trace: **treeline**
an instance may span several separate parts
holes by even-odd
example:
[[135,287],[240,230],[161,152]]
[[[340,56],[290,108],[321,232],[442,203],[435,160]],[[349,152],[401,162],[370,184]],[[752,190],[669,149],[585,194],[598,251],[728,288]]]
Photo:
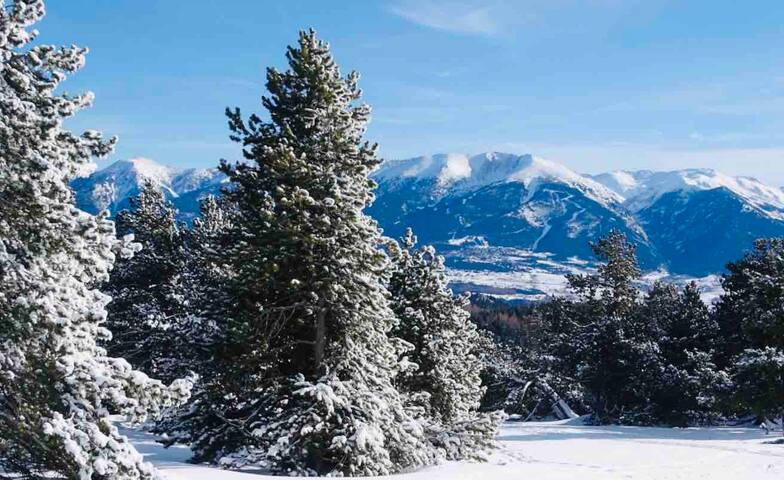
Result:
[[[728,264],[722,283],[724,294],[711,306],[702,301],[698,286],[693,282],[681,289],[665,282],[657,282],[647,291],[640,291],[638,280],[641,275],[634,248],[621,233],[612,232],[591,246],[600,262],[596,274],[568,276],[571,296],[555,298],[524,311],[519,325],[536,325],[532,332],[508,330],[495,334],[499,347],[492,361],[488,385],[494,397],[485,399],[486,406],[524,415],[548,415],[554,392],[580,414],[590,414],[595,423],[682,426],[736,420],[752,415],[759,421],[780,421],[784,415],[784,239],[758,239],[753,250],[737,261]],[[482,316],[493,316],[493,309]]]

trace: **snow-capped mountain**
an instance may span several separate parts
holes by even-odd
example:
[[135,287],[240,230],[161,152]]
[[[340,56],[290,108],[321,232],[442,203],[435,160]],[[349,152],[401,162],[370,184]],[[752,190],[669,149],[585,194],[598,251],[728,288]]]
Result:
[[129,199],[138,193],[143,182],[148,181],[159,187],[180,211],[184,218],[189,218],[198,212],[198,200],[208,194],[218,194],[221,183],[225,182],[225,175],[215,169],[176,169],[159,164],[152,160],[144,158],[134,158],[116,162],[106,168],[93,173],[88,177],[75,179],[72,183],[78,207],[92,213],[107,209],[113,213],[128,207]]
[[[648,271],[666,271],[684,276],[706,276],[722,271],[726,262],[740,257],[758,237],[784,236],[784,191],[749,177],[734,177],[710,170],[689,169],[670,172],[619,171],[598,175],[581,175],[561,165],[530,155],[490,153],[471,156],[460,154],[436,155],[384,162],[372,176],[378,184],[375,203],[367,210],[378,220],[387,236],[399,237],[410,225],[423,243],[432,243],[446,256],[454,281],[504,295],[536,296],[542,292],[563,289],[562,275],[589,269],[593,258],[588,244],[613,228],[623,230],[637,245],[641,263]],[[198,213],[198,200],[207,194],[218,193],[226,177],[215,169],[172,169],[143,158],[121,161],[72,183],[80,207],[93,213],[108,207],[112,213],[127,207],[129,197],[136,194],[145,178],[160,187],[188,220]]]
[[647,170],[637,171],[616,171],[593,176],[592,178],[621,196],[626,207],[635,212],[648,208],[665,195],[672,192],[688,193],[708,190],[725,189],[741,199],[746,204],[762,213],[778,220],[784,220],[784,190],[767,185],[752,177],[733,177],[711,169],[685,169],[676,171],[662,172],[655,172]]
[[379,184],[376,201],[368,211],[377,219],[389,236],[398,237],[410,225],[423,242],[432,243],[451,256],[472,251],[470,247],[518,249],[522,251],[551,253],[556,259],[565,260],[572,257],[591,258],[589,243],[613,228],[622,230],[638,244],[639,254],[645,265],[652,268],[658,266],[659,260],[643,229],[623,206],[623,197],[600,183],[560,165],[529,155],[489,153],[470,157],[463,155],[438,155],[384,163],[373,176]]
[[577,188],[596,201],[605,204],[620,203],[623,197],[601,183],[576,173],[561,165],[530,155],[519,155],[491,152],[473,156],[461,154],[442,154],[418,157],[410,159],[386,161],[373,175],[380,182],[399,180],[429,181],[433,182],[437,192],[455,192],[475,190],[488,185],[503,183],[521,183],[535,190],[535,182],[554,180]]
[[634,172],[618,171],[591,177],[624,197],[624,205],[632,212],[648,234],[671,271],[699,275],[720,271],[726,262],[737,258],[750,247],[754,239],[762,237],[784,236],[784,191],[750,177],[734,177],[709,169],[689,169],[667,172],[640,171]]

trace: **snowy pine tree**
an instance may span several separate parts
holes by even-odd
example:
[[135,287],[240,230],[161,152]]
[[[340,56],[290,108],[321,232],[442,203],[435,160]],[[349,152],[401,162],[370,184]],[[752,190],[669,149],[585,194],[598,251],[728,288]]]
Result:
[[389,283],[389,289],[392,299],[392,308],[399,320],[391,334],[411,344],[413,348],[406,352],[406,359],[418,366],[400,374],[397,385],[414,396],[424,394],[423,402],[428,415],[446,423],[465,418],[476,409],[482,394],[480,375],[481,365],[474,351],[479,337],[476,327],[469,319],[467,308],[468,300],[466,296],[453,296],[446,284],[443,261],[430,246],[415,250],[416,238],[409,228],[400,245],[393,241],[388,242],[393,271]]
[[136,368],[162,381],[170,381],[187,376],[188,370],[183,359],[187,357],[188,337],[181,329],[189,314],[188,296],[189,286],[185,283],[187,266],[186,229],[176,218],[176,210],[159,189],[150,182],[144,182],[139,194],[130,200],[130,208],[119,213],[116,219],[118,236],[130,235],[141,248],[132,258],[118,260],[103,291],[113,298],[109,304],[106,326],[112,333],[112,340],[106,344],[109,355],[124,358]]
[[388,287],[392,298],[392,309],[399,320],[391,334],[413,346],[404,355],[404,364],[414,363],[401,371],[396,381],[398,388],[407,393],[414,404],[423,408],[427,417],[433,420],[438,433],[434,442],[443,447],[447,458],[454,459],[479,456],[482,450],[492,444],[496,431],[498,416],[476,413],[484,390],[481,383],[482,362],[476,350],[483,344],[476,327],[469,319],[467,296],[454,296],[447,286],[443,257],[437,256],[432,246],[415,249],[416,238],[408,228],[401,245],[390,239],[387,244],[393,267]]
[[635,311],[640,293],[633,283],[640,275],[635,248],[621,232],[613,231],[592,245],[592,249],[601,262],[596,275],[570,278],[570,282],[576,291],[585,293],[590,312],[588,318],[581,319],[586,337],[585,354],[579,375],[589,396],[595,421],[602,423],[612,421],[627,423],[647,422],[647,412],[634,411],[633,406],[649,405],[655,379],[660,374],[660,367],[656,362],[658,350],[654,340],[653,325],[638,321]]
[[225,424],[246,436],[232,445],[230,441],[212,453],[212,460],[223,458],[223,464],[263,463],[280,473],[363,475],[386,474],[430,463],[435,455],[425,440],[421,425],[406,410],[403,397],[392,384],[398,369],[398,344],[387,336],[395,321],[382,285],[388,260],[378,248],[379,227],[362,212],[372,199],[373,182],[367,176],[378,163],[375,146],[361,140],[371,109],[359,103],[358,74],[341,75],[326,45],[311,32],[301,33],[298,45],[287,52],[289,71],[267,70],[267,87],[271,95],[262,99],[271,121],[252,115],[247,123],[238,111],[228,111],[234,139],[242,143],[247,162],[221,166],[232,182],[224,193],[235,214],[227,259],[235,281],[230,315],[234,324],[229,330],[246,334],[242,346],[230,341],[234,362],[241,370],[228,381],[232,405],[224,411]]
[[739,261],[728,264],[729,273],[724,277],[722,284],[724,291],[717,306],[717,317],[722,334],[723,349],[720,360],[727,363],[737,385],[736,397],[740,408],[754,411],[761,418],[783,415],[784,407],[784,239],[757,239],[754,251],[748,253]]
[[712,313],[702,300],[696,284],[688,284],[681,293],[675,286],[658,282],[644,298],[634,283],[640,274],[637,264],[635,249],[621,233],[612,232],[591,246],[601,262],[595,275],[570,275],[569,282],[576,299],[555,299],[537,308],[542,320],[541,328],[536,338],[534,355],[555,390],[575,403],[582,410],[582,399],[599,423],[616,422],[634,424],[664,423],[679,426],[712,421],[721,416],[722,403],[730,384],[728,376],[715,365],[713,358],[719,329]]
[[[540,319],[540,325],[534,335],[531,349],[528,353],[530,368],[535,373],[526,378],[526,382],[535,379],[535,383],[546,382],[571,408],[580,413],[584,413],[590,410],[587,404],[585,386],[581,381],[582,366],[591,344],[593,319],[602,316],[601,302],[588,299],[577,300],[565,298],[552,298],[535,308]],[[550,399],[545,398],[541,395],[536,395],[536,402],[551,403]],[[527,388],[524,393],[536,393],[535,389]]]
[[621,232],[613,231],[592,245],[594,252],[601,262],[595,275],[569,275],[568,280],[578,300],[565,302],[557,309],[551,309],[548,315],[543,316],[544,332],[566,330],[554,338],[566,343],[551,348],[551,352],[564,351],[572,347],[577,356],[559,364],[571,370],[555,375],[567,378],[576,378],[584,389],[586,402],[590,405],[595,422],[648,423],[653,420],[652,397],[662,372],[657,341],[657,326],[638,315],[640,293],[634,283],[640,275],[635,248]]
[[737,397],[742,407],[750,409],[762,420],[770,419],[779,421],[784,435],[784,351],[771,347],[755,349],[745,349],[742,354],[737,357],[732,368],[733,377],[737,390]]
[[244,365],[237,361],[237,354],[243,352],[249,335],[231,316],[234,290],[233,271],[227,264],[225,257],[230,241],[231,211],[221,199],[209,196],[200,202],[200,214],[194,221],[188,235],[186,268],[182,275],[187,297],[187,314],[177,324],[177,331],[172,334],[185,339],[185,347],[179,356],[180,367],[195,374],[196,380],[190,400],[186,405],[168,412],[165,418],[155,424],[153,430],[166,435],[168,444],[183,443],[191,445],[195,463],[218,458],[228,446],[241,444],[247,436],[234,422],[234,417],[242,414],[237,408],[238,395],[242,390]]
[[215,370],[214,345],[226,343],[222,337],[226,330],[225,325],[229,320],[225,315],[231,308],[233,285],[233,273],[226,263],[224,255],[228,247],[229,238],[227,234],[232,224],[231,212],[221,200],[213,196],[208,196],[200,201],[199,215],[194,221],[188,236],[188,262],[185,282],[188,286],[188,310],[190,314],[181,325],[182,334],[188,338],[191,346],[188,352],[189,360],[189,369],[204,377]]
[[730,387],[729,377],[714,364],[713,357],[718,336],[718,326],[707,305],[702,301],[697,285],[692,281],[680,293],[672,284],[656,283],[643,302],[640,313],[641,321],[656,327],[660,361],[663,367],[652,401],[652,415],[655,420],[671,425],[682,426],[713,421],[721,415],[719,404]]
[[725,353],[726,358],[741,353],[744,348],[764,348],[768,346],[784,350],[784,271],[784,239],[761,239],[756,241],[754,250],[747,254],[741,260],[727,264],[728,274],[723,278],[722,285],[724,292],[717,306],[717,317],[723,333]]
[[0,9],[0,146],[0,362],[0,471],[15,478],[75,478],[150,479],[158,476],[109,421],[109,411],[121,412],[140,420],[188,394],[188,383],[178,382],[169,388],[133,369],[125,360],[107,357],[96,341],[109,335],[103,324],[108,298],[95,288],[107,279],[116,254],[131,255],[131,249],[115,240],[113,225],[103,216],[92,216],[75,208],[68,181],[91,166],[91,157],[109,154],[114,141],[104,141],[99,133],[91,130],[77,136],[63,129],[61,122],[92,102],[92,94],[74,96],[53,93],[66,75],[81,68],[87,50],[75,47],[29,46],[37,32],[27,29],[45,14],[42,0],[16,0]]

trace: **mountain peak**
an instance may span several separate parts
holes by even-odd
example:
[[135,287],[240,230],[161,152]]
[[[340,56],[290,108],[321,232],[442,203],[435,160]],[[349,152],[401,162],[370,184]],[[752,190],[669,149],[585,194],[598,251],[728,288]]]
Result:
[[386,160],[374,174],[374,177],[388,179],[399,178],[436,179],[440,185],[445,185],[471,176],[471,169],[468,156],[461,154],[436,154],[406,159]]
[[132,170],[140,172],[151,172],[168,171],[172,170],[171,168],[158,163],[152,159],[144,157],[133,157],[135,158],[124,159],[120,159],[101,170],[101,172],[112,172]]
[[194,205],[186,205],[188,211],[197,210],[197,199],[204,195],[217,192],[225,176],[216,169],[179,169],[160,164],[149,158],[137,157],[117,161],[101,170],[92,173],[89,177],[76,179],[72,184],[76,194],[78,204],[82,209],[94,213],[104,209],[114,212],[127,207],[129,198],[137,194],[143,182],[150,182],[170,199],[176,202],[180,196],[187,195]]
[[708,168],[691,168],[671,171],[619,171],[591,176],[595,180],[623,197],[625,205],[632,211],[639,211],[651,205],[662,196],[668,193],[677,191],[687,193],[691,192],[724,188],[767,215],[781,218],[784,210],[784,191],[766,184],[752,177],[733,176]]
[[110,180],[114,183],[123,184],[129,186],[137,184],[143,181],[149,181],[162,188],[167,189],[177,171],[169,167],[158,163],[151,159],[142,157],[138,157],[127,159],[119,160],[105,168],[94,173],[93,176],[104,181]]
[[623,199],[615,192],[595,180],[581,175],[562,165],[529,154],[519,155],[497,152],[488,152],[471,156],[457,153],[430,155],[401,160],[391,160],[383,163],[374,174],[375,179],[390,181],[409,179],[434,181],[440,190],[471,190],[498,183],[516,182],[531,187],[543,182],[551,181],[568,185],[579,189],[600,203],[620,203]]

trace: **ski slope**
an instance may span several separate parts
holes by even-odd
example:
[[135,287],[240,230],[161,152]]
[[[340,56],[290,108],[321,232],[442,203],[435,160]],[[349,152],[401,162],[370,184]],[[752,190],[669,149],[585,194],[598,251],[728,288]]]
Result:
[[[580,425],[579,421],[506,423],[499,434],[498,448],[485,464],[452,462],[414,472],[389,477],[404,480],[574,480],[639,479],[643,480],[698,479],[724,480],[753,479],[784,479],[784,444],[771,444],[781,436],[766,435],[758,429],[733,427],[680,429],[612,426],[598,427]],[[257,480],[278,478],[251,472],[232,472],[219,470],[212,467],[188,464],[189,450],[182,446],[163,449],[151,435],[130,429],[123,429],[141,453],[163,471],[170,480]]]

